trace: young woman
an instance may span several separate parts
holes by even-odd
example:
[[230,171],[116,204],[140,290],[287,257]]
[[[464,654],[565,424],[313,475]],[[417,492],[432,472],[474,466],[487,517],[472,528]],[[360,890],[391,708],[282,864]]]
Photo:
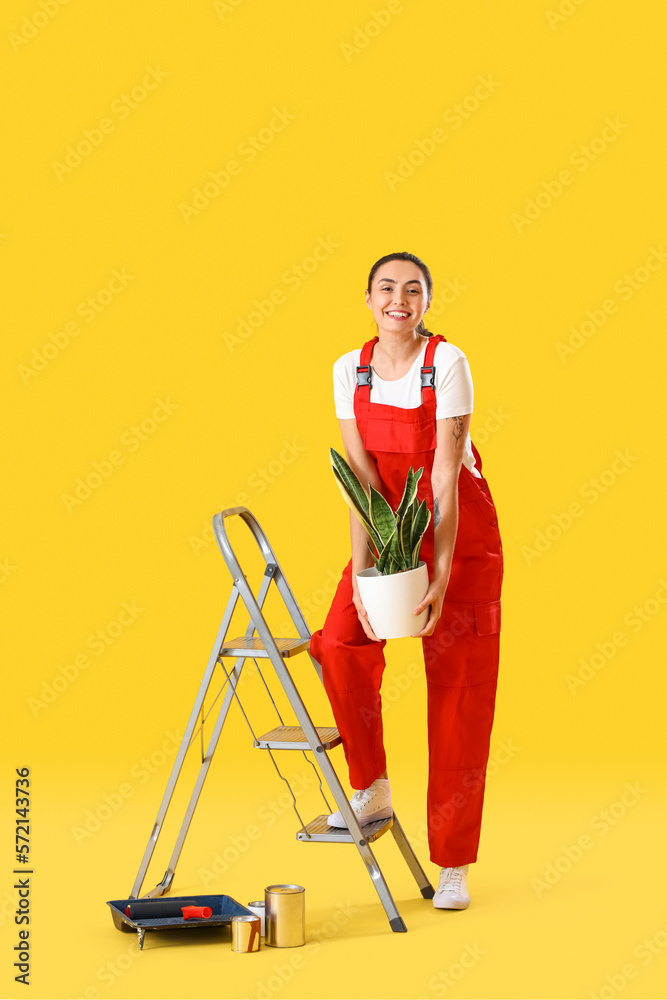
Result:
[[[499,653],[500,607],[503,559],[496,512],[478,453],[468,434],[474,392],[466,357],[460,349],[426,330],[422,319],[431,304],[432,280],[428,267],[414,255],[400,251],[383,257],[372,266],[365,297],[379,332],[359,350],[345,354],[334,363],[334,400],[348,462],[362,484],[371,483],[397,509],[409,467],[424,468],[417,495],[427,501],[432,516],[419,555],[428,564],[430,588],[414,614],[429,608],[428,622],[417,635],[422,641],[428,691],[429,774],[427,800],[427,822],[431,860],[442,868],[433,904],[438,908],[465,909],[470,901],[466,880],[469,864],[477,860],[488,753],[495,705]],[[357,590],[356,572],[373,565],[364,528],[350,512],[351,554],[322,629],[312,635],[310,651],[322,667],[325,686],[343,744],[354,794],[350,802],[362,825],[393,814],[382,734],[380,686],[385,663],[383,641],[374,634]],[[328,819],[331,826],[346,827],[339,810]]]

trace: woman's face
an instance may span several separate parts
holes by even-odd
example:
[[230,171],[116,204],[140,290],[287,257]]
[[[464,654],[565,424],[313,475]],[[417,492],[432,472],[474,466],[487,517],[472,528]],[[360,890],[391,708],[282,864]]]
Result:
[[366,291],[366,301],[373,314],[380,331],[409,334],[416,328],[430,304],[426,283],[421,267],[409,261],[393,260],[380,266],[374,276],[370,292]]

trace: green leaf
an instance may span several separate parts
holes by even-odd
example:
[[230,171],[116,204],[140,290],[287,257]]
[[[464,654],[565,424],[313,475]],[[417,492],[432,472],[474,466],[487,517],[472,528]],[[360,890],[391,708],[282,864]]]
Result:
[[407,473],[406,482],[402,498],[397,511],[397,517],[402,517],[415,498],[419,481],[424,471],[424,467],[420,468],[416,474],[411,466]]
[[350,497],[345,488],[335,474],[335,479],[343,497],[350,508],[367,532],[376,547],[381,547],[381,542],[375,530],[370,523],[363,515]]
[[371,523],[382,540],[384,546],[396,530],[396,517],[392,509],[384,497],[370,484],[370,519]]
[[416,568],[418,563],[418,558],[422,540],[429,523],[431,515],[425,500],[422,500],[413,518],[411,542],[412,552],[412,559],[411,557],[412,568]]
[[392,542],[390,552],[390,561],[396,569],[390,569],[389,572],[397,572],[409,568],[410,557],[406,558],[401,549],[400,534],[397,526],[392,538]]
[[399,521],[400,545],[403,556],[407,564],[411,563],[412,549],[412,528],[415,505],[411,503],[403,517]]
[[366,530],[377,550],[381,549],[383,542],[370,522],[369,515],[369,497],[363,489],[356,476],[342,457],[334,449],[330,449],[330,457],[335,479],[346,502]]
[[353,500],[358,509],[368,521],[369,519],[369,498],[368,494],[361,485],[357,477],[343,457],[332,448],[330,448],[330,458],[333,470],[337,478]]
[[380,553],[379,557],[376,562],[376,567],[380,573],[387,573],[387,564],[390,559],[390,555],[391,551],[393,538],[396,531],[395,529],[394,532],[388,540]]

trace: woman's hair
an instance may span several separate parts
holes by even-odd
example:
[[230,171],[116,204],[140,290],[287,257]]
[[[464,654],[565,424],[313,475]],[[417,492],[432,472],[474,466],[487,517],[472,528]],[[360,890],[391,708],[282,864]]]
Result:
[[[432,278],[429,270],[425,263],[416,256],[408,252],[395,252],[382,257],[374,263],[369,273],[368,286],[367,290],[370,293],[372,282],[375,275],[380,266],[392,260],[400,260],[409,261],[417,265],[421,270],[426,281],[428,296],[430,300],[432,293]],[[423,318],[416,328],[416,332],[428,336],[433,336],[433,333],[425,328]]]

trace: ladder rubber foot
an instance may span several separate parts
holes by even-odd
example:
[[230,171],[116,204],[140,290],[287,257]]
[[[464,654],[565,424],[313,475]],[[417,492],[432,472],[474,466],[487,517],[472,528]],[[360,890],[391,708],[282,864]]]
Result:
[[429,884],[427,887],[421,888],[421,893],[424,899],[431,899],[435,896],[435,891],[433,887]]
[[398,916],[390,920],[390,924],[392,931],[404,933],[407,932],[407,928],[402,918],[403,917]]

